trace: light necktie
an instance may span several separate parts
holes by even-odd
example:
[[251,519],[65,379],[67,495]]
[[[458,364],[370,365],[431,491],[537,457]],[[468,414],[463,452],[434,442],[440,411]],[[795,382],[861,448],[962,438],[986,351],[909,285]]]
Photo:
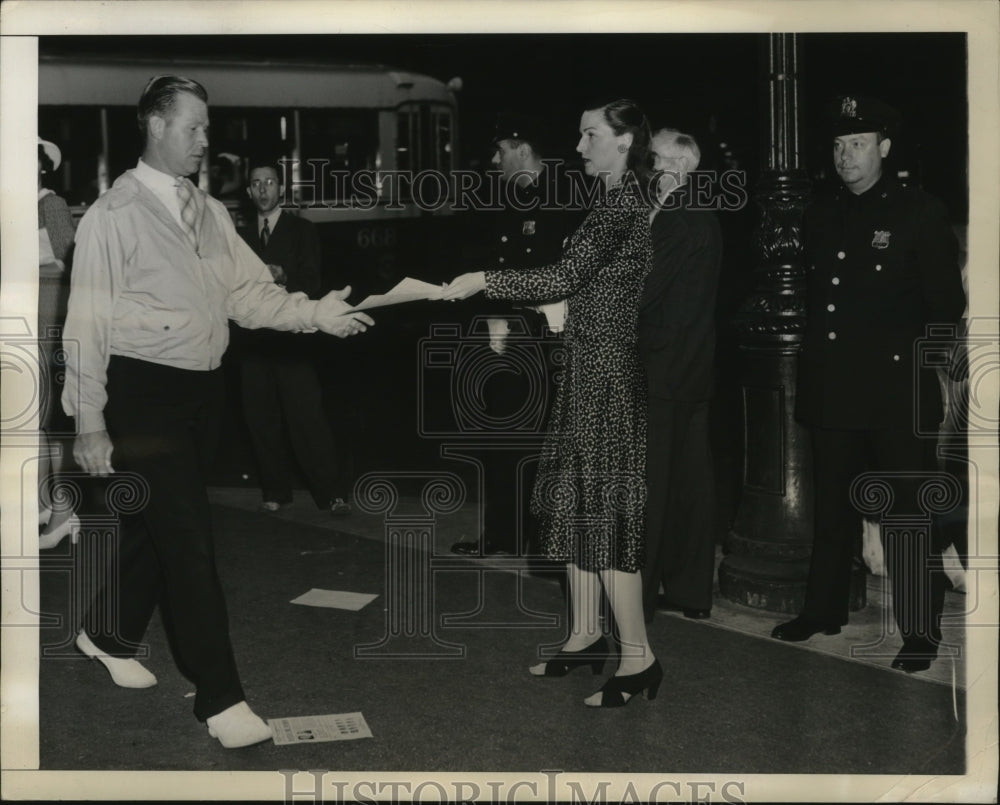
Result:
[[266,248],[270,237],[269,221],[265,218],[263,226],[260,233],[260,240],[262,248]]
[[181,215],[182,227],[193,249],[198,253],[197,224],[200,214],[197,193],[192,183],[187,178],[181,178],[177,184],[177,189]]

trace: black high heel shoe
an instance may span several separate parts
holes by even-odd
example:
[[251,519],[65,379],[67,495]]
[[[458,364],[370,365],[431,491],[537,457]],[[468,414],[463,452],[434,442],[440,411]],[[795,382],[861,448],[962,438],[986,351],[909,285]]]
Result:
[[[647,700],[655,699],[664,674],[661,666],[657,658],[653,664],[643,671],[637,674],[622,676],[613,676],[607,680],[600,690],[602,695],[600,704],[587,706],[607,708],[623,706],[638,694],[645,691]],[[628,699],[622,694],[629,694]]]
[[605,662],[610,656],[607,642],[603,634],[591,645],[577,652],[566,652],[561,650],[550,659],[545,662],[545,671],[537,676],[552,677],[563,677],[572,670],[589,665],[595,675],[601,673]]

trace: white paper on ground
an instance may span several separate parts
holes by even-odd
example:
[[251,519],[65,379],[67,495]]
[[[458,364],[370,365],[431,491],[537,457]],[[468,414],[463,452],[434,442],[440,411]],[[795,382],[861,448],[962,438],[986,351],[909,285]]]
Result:
[[440,299],[443,292],[443,287],[408,277],[402,280],[385,294],[367,296],[359,305],[354,306],[353,310],[362,310],[412,301]]
[[375,599],[379,595],[344,591],[326,590],[317,588],[316,587],[294,599],[289,603],[319,607],[336,608],[354,611],[359,610]]
[[373,737],[361,712],[273,719],[266,721],[272,730],[274,744],[281,745],[357,739]]

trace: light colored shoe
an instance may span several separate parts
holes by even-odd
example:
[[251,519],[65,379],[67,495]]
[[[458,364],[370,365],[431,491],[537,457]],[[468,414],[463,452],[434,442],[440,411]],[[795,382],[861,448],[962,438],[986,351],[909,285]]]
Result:
[[76,646],[84,654],[90,658],[99,660],[109,672],[114,682],[119,686],[127,688],[147,688],[157,685],[156,676],[143,667],[137,660],[113,657],[100,651],[85,632],[81,630],[76,641]]
[[50,532],[40,534],[38,544],[39,550],[47,550],[57,547],[66,536],[70,534],[72,544],[78,543],[81,526],[79,518],[74,514]]
[[258,506],[258,511],[262,512],[273,513],[279,511],[281,507],[281,504],[275,501],[264,501]]
[[240,748],[273,739],[273,733],[269,725],[252,712],[245,701],[242,701],[207,719],[208,730],[211,737],[218,739],[224,748]]

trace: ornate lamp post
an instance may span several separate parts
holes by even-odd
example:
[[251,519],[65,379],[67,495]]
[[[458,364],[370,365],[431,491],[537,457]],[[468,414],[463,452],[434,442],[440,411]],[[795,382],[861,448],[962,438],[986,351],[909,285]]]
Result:
[[[800,165],[798,118],[798,39],[796,34],[767,34],[762,40],[762,62],[769,109],[763,170],[754,195],[762,215],[753,240],[756,264],[754,290],[741,306],[735,319],[738,340],[745,449],[742,495],[736,518],[727,540],[727,555],[719,567],[720,592],[732,601],[768,610],[796,614],[802,609],[813,535],[813,495],[812,458],[808,431],[794,420],[797,357],[805,326],[805,274],[801,233],[803,214],[810,195],[810,179]],[[864,575],[860,584],[852,583],[852,609],[864,606]]]

